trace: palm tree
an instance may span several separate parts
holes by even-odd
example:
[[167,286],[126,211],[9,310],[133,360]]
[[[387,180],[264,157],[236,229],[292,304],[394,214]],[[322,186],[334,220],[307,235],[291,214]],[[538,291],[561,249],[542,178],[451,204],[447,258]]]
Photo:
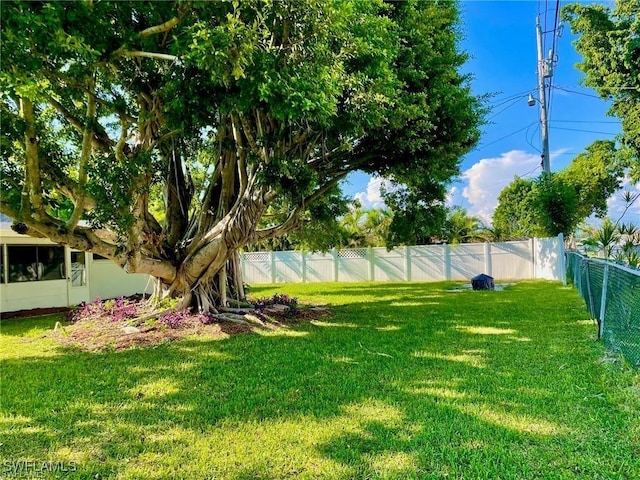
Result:
[[616,260],[620,261],[634,267],[640,266],[640,254],[638,247],[640,244],[640,227],[639,227],[631,223],[626,224],[622,224],[617,228],[620,235],[620,250],[617,256]]
[[445,229],[444,233],[448,244],[465,243],[479,241],[484,241],[487,237],[483,235],[484,227],[481,220],[477,217],[471,216],[461,207],[456,207],[449,211],[445,225]]
[[386,246],[386,241],[388,232],[393,216],[392,211],[385,209],[370,209],[365,212],[360,225],[365,238],[365,242],[367,246],[377,247]]
[[343,247],[354,248],[365,246],[365,239],[360,226],[364,213],[364,212],[359,204],[352,207],[346,215],[341,219],[340,224],[343,230],[343,241],[341,242]]
[[612,258],[614,248],[621,238],[621,236],[617,227],[609,218],[605,218],[602,223],[601,227],[595,232],[594,239],[601,253],[604,258]]

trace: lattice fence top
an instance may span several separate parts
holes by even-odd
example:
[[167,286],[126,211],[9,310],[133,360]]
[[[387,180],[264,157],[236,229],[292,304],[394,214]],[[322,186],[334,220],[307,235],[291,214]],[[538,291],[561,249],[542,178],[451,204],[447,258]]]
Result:
[[243,254],[243,255],[246,261],[252,261],[256,262],[263,261],[268,261],[270,258],[270,253],[268,252],[247,252]]
[[339,258],[351,258],[349,259],[358,258],[368,258],[368,249],[350,249],[348,250],[340,250],[337,254]]

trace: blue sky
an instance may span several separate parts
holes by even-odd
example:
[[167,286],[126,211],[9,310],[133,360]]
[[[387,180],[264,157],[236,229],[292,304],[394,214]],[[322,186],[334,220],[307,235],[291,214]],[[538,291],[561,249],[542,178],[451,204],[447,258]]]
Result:
[[[468,1],[461,1],[463,31],[465,36],[460,47],[471,56],[463,71],[473,74],[472,87],[475,94],[493,94],[489,102],[493,110],[488,116],[489,124],[483,127],[483,135],[478,146],[461,160],[461,177],[451,185],[449,204],[461,206],[488,223],[497,203],[497,195],[515,176],[534,177],[540,173],[540,151],[541,147],[538,105],[530,108],[527,104],[528,93],[538,97],[536,32],[535,23],[539,12],[544,35],[545,53],[551,48],[555,20],[556,2],[542,0],[520,1]],[[575,38],[566,25],[557,39],[556,48],[557,62],[555,66],[549,116],[549,139],[551,155],[551,171],[557,171],[567,166],[574,157],[596,139],[613,139],[620,131],[619,120],[605,115],[609,106],[592,91],[579,85],[583,75],[575,66],[581,59],[571,43]],[[358,198],[366,207],[381,206],[379,194],[380,179],[373,179],[361,172],[349,177],[344,189],[348,195]],[[618,195],[609,200],[611,217],[620,217],[623,206]],[[640,204],[634,206],[623,218],[640,224]],[[627,189],[640,192],[640,185],[627,185]]]

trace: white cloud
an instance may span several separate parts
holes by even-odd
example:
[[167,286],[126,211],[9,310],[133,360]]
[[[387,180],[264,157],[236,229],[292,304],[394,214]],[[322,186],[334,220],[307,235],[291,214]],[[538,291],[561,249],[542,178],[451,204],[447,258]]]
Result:
[[367,209],[372,208],[376,209],[381,208],[385,208],[386,206],[381,194],[381,186],[389,183],[381,177],[373,176],[369,180],[365,192],[359,192],[354,195],[354,199],[358,200],[361,204],[363,208]]
[[500,157],[483,159],[478,162],[462,173],[462,178],[469,184],[462,190],[462,195],[470,204],[468,211],[469,215],[477,216],[486,223],[490,223],[494,211],[498,203],[497,199],[500,192],[517,176],[525,178],[536,177],[540,172],[540,158],[539,154],[533,154],[518,150],[503,153]]

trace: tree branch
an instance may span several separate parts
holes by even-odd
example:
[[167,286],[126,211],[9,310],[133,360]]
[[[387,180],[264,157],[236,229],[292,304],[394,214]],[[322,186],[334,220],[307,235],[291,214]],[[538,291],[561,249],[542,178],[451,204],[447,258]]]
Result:
[[[85,130],[85,127],[80,120],[55,99],[53,97],[49,97],[48,101],[79,133],[84,134]],[[93,147],[105,151],[109,151],[116,143],[108,137],[107,133],[103,129],[97,130],[93,129],[92,141]],[[94,123],[94,126],[99,124]],[[96,101],[95,96],[94,97],[94,101]]]
[[180,19],[177,17],[173,17],[173,18],[162,24],[147,28],[139,33],[140,38],[145,38],[158,33],[168,32],[170,30],[179,23]]
[[244,115],[240,114],[239,119],[242,126],[242,130],[253,153],[257,156],[263,161],[266,162],[268,161],[265,149],[264,148],[259,148],[256,141],[251,128],[247,119]]
[[38,141],[36,133],[33,105],[31,100],[21,97],[20,100],[20,115],[26,125],[24,137],[26,161],[25,162],[25,179],[23,191],[22,208],[25,211],[35,211],[39,216],[43,210],[42,191],[40,170]]
[[92,153],[92,146],[93,132],[91,126],[95,120],[96,108],[95,96],[93,92],[95,88],[95,77],[89,79],[89,93],[87,93],[87,105],[85,125],[83,134],[82,149],[81,153],[78,177],[78,196],[76,200],[73,212],[66,226],[72,233],[84,212],[86,195],[84,192],[88,176],[87,170],[87,166]]
[[289,232],[299,226],[300,218],[300,214],[305,210],[306,206],[324,195],[328,190],[336,185],[341,179],[345,178],[348,172],[344,172],[339,174],[303,200],[299,206],[294,209],[283,223],[277,226],[265,229],[257,230],[254,235],[256,241],[261,241],[283,235]]
[[178,60],[178,57],[174,55],[152,52],[140,51],[135,51],[119,50],[115,52],[115,56],[136,57],[141,57],[155,59],[163,60],[172,61]]

